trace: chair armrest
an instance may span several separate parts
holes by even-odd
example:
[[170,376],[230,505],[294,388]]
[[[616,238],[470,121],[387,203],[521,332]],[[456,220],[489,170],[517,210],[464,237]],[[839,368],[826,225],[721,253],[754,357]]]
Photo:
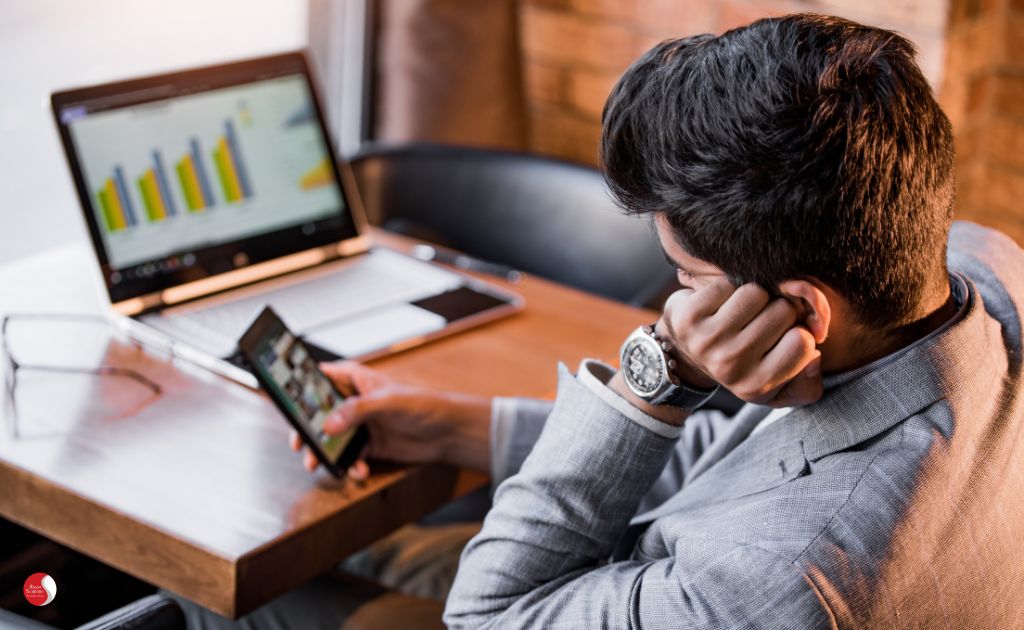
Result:
[[78,630],[186,630],[186,623],[184,614],[178,603],[172,599],[162,594],[156,594],[138,600],[111,612],[87,624],[80,626]]

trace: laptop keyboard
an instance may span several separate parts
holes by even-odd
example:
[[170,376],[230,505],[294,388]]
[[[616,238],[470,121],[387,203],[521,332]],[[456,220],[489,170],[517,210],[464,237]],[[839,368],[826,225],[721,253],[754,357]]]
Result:
[[218,303],[207,306],[201,302],[159,317],[159,323],[147,318],[150,324],[177,335],[206,336],[210,332],[233,341],[238,338],[266,305],[270,305],[293,331],[304,333],[320,324],[345,319],[387,304],[412,301],[437,294],[463,284],[460,276],[430,264],[415,260],[390,251],[378,249],[345,263],[341,269],[302,280],[288,278],[269,281],[257,288],[243,289],[245,296],[220,302],[224,298],[214,298]]

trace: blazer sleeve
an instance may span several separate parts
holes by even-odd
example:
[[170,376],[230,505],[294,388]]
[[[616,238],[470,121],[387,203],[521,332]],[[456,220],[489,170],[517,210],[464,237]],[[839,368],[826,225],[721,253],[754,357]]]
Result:
[[601,396],[560,366],[559,394],[539,438],[519,472],[501,484],[480,533],[466,546],[445,610],[444,622],[451,628],[693,628],[748,627],[749,620],[778,618],[780,625],[796,623],[800,627],[827,627],[827,617],[808,581],[793,563],[755,547],[719,542],[694,544],[695,554],[677,553],[677,557],[605,563],[639,504],[671,459],[680,430],[641,414],[608,388]]
[[[529,398],[511,398],[496,397],[492,404],[490,440],[492,488],[496,488],[504,481],[518,472],[537,441],[554,406],[554,402]],[[731,418],[718,410],[698,410],[687,420],[679,441],[669,457],[665,467],[638,508],[640,512],[653,508],[666,500],[681,489],[687,472],[716,437],[724,432]],[[611,369],[595,362],[588,362],[597,369]]]

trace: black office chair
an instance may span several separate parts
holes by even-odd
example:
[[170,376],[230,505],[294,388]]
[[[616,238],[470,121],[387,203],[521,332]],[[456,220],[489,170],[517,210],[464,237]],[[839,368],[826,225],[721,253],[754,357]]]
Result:
[[[186,622],[183,611],[177,602],[161,594],[155,594],[138,600],[120,608],[78,628],[78,630],[186,630]],[[19,628],[25,630],[54,630],[51,626],[36,622],[16,614],[0,609],[0,627]]]
[[502,263],[527,272],[623,302],[660,309],[667,288],[675,285],[673,269],[666,263],[649,220],[626,216],[613,202],[599,172],[591,168],[534,155],[506,151],[427,144],[368,145],[351,162],[370,222],[388,229],[445,245],[482,259]]

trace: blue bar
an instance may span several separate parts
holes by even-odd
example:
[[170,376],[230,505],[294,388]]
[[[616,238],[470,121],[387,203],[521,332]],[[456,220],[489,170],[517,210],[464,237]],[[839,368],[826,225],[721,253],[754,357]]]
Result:
[[170,187],[165,175],[163,160],[159,150],[154,149],[152,153],[154,164],[154,168],[159,185],[160,192],[162,199],[167,211],[167,216],[174,216],[176,213],[176,208],[170,193]]
[[192,138],[190,142],[191,153],[193,162],[199,183],[201,193],[204,199],[206,208],[213,206],[215,202],[209,182],[207,178],[207,172],[200,148],[198,139]]
[[136,225],[137,221],[125,181],[122,167],[118,165],[114,167],[115,183],[120,197],[121,197],[127,225],[132,226]]
[[230,120],[225,120],[225,136],[233,157],[234,157],[234,165],[242,192],[243,198],[248,198],[252,196],[252,190],[249,177],[243,161],[233,124]]

